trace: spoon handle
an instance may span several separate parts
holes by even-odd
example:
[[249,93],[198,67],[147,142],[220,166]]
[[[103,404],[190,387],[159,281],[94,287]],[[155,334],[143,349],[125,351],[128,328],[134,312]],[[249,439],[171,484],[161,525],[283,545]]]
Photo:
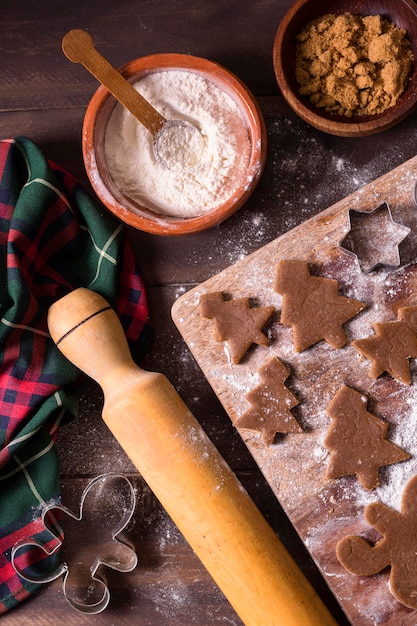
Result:
[[124,106],[155,136],[165,122],[165,118],[146,100],[132,86],[95,48],[93,40],[89,34],[80,29],[75,29],[68,32],[64,37],[62,43],[62,49],[66,57],[74,63],[81,63],[99,82],[105,86],[120,103]]

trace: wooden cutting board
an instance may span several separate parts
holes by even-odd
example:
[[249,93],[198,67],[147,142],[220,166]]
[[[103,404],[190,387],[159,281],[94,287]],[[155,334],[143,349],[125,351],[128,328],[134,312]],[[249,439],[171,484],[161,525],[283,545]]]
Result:
[[[336,559],[335,550],[336,542],[347,534],[360,534],[375,542],[380,537],[364,519],[364,509],[369,502],[380,501],[397,510],[401,509],[401,494],[407,481],[417,473],[417,364],[411,360],[412,383],[409,387],[385,374],[375,381],[368,376],[370,364],[349,343],[353,339],[374,334],[372,324],[377,321],[395,320],[398,306],[417,304],[417,212],[415,200],[415,186],[417,179],[417,156],[305,222],[181,296],[171,309],[174,322],[228,414],[232,422],[250,407],[244,395],[257,384],[257,373],[262,364],[276,355],[289,367],[291,374],[286,384],[300,402],[292,411],[303,427],[303,433],[279,436],[273,445],[266,445],[258,432],[246,429],[238,431],[351,622],[355,626],[416,626],[417,611],[401,605],[389,591],[389,569],[373,577],[358,577],[347,572]],[[325,408],[344,382],[368,396],[368,410],[389,423],[388,437],[412,455],[410,460],[380,469],[381,486],[372,491],[365,490],[354,476],[329,481],[325,476],[330,453],[323,444],[330,422]],[[366,302],[367,308],[344,326],[349,342],[337,351],[323,341],[301,353],[294,353],[291,329],[280,324],[281,296],[273,289],[279,259],[294,259],[310,262],[318,275],[339,280],[339,294]],[[269,347],[252,346],[239,365],[232,365],[225,345],[214,340],[213,321],[200,316],[199,304],[200,295],[220,290],[230,297],[249,297],[254,306],[274,305],[277,313],[267,327]],[[350,229],[349,209],[371,213],[384,202],[388,204],[394,221],[410,228],[411,232],[398,247],[401,257],[400,267],[383,267],[364,274],[357,259],[340,248],[340,243]],[[376,240],[382,255],[396,243]],[[370,233],[364,227],[365,239]],[[367,240],[357,242],[363,247]]]

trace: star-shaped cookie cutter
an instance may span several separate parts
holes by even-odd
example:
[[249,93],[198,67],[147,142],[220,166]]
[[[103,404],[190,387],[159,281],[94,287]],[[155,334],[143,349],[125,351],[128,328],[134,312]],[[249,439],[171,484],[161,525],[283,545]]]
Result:
[[[44,506],[42,513],[42,523],[52,536],[47,546],[33,537],[21,540],[14,545],[11,554],[11,562],[18,575],[29,583],[40,584],[51,582],[63,576],[63,592],[66,599],[72,607],[84,613],[95,614],[105,610],[110,600],[110,592],[102,566],[121,572],[130,572],[136,567],[138,560],[133,547],[121,534],[125,530],[133,515],[136,504],[135,491],[130,481],[121,474],[103,474],[92,480],[82,493],[79,510],[77,515],[64,506],[54,503]],[[45,557],[55,554],[66,543],[62,540],[63,534],[57,518],[65,514],[69,519],[81,524],[81,528],[75,534],[81,546],[67,546],[67,552],[70,557],[49,574],[33,574],[34,566],[28,567],[28,550],[39,549],[45,553]],[[92,539],[97,542],[97,546],[86,545],[84,528]],[[70,563],[71,558],[75,563]]]
[[368,273],[377,268],[383,266],[394,268],[399,267],[401,263],[399,245],[407,236],[411,232],[410,228],[394,221],[388,203],[384,202],[371,211],[361,211],[349,208],[347,219],[348,223],[348,231],[339,242],[338,247],[345,253],[356,259],[362,272]]

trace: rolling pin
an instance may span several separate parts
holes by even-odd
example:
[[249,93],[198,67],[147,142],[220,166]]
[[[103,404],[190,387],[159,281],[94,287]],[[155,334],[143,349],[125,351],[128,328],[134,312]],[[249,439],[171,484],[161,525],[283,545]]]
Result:
[[337,626],[332,616],[247,493],[169,381],[163,374],[145,371],[137,366],[132,359],[124,332],[116,313],[100,295],[81,287],[58,300],[48,310],[49,333],[61,352],[75,365],[98,383],[104,391],[103,419],[109,428],[246,626]]

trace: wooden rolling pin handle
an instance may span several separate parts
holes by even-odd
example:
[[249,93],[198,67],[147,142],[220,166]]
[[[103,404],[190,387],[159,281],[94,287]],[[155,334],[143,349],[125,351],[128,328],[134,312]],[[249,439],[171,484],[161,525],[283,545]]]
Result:
[[337,626],[333,618],[226,463],[165,376],[140,369],[133,363],[124,333],[116,314],[99,295],[86,289],[78,289],[53,304],[49,311],[48,322],[51,335],[63,354],[102,386],[104,393],[103,419],[234,608],[246,626]]

